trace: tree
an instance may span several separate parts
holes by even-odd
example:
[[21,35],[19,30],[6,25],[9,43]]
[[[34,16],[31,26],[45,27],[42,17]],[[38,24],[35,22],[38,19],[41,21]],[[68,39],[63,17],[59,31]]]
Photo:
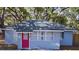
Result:
[[78,26],[77,26],[79,23],[77,20],[76,22],[76,17],[79,13],[79,8],[76,8],[72,7],[74,8],[66,7],[28,7],[30,8],[22,7],[0,7],[0,23],[3,28],[4,24],[8,25],[12,25],[18,23],[20,23],[24,20],[29,20],[33,19],[40,20],[46,20],[52,22],[54,22],[62,24],[69,26],[73,25],[71,26],[73,27],[77,27],[78,29]]
[[16,23],[21,22],[24,20],[28,20],[26,19],[31,17],[30,16],[29,12],[27,12],[27,9],[23,7],[1,7],[0,10],[1,11],[0,14],[1,15],[0,20],[1,27],[5,26],[4,25],[4,24],[11,25]]
[[44,9],[43,7],[34,7],[34,13],[35,19],[39,20],[37,19],[43,19],[43,15]]

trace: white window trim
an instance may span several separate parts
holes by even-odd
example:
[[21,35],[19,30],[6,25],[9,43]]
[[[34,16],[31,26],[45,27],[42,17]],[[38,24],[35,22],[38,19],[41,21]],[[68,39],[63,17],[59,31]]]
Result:
[[[37,39],[35,40],[33,41],[37,41],[36,40],[39,41],[51,41],[55,38],[53,38],[53,32],[51,31],[43,31],[39,30],[41,31],[34,31],[37,32]],[[52,33],[51,36],[52,34],[51,39],[52,40],[48,40],[47,37],[48,36],[47,33],[50,32]],[[44,39],[42,40],[41,40],[41,32],[44,32],[44,37],[43,35]],[[39,39],[38,40],[38,38],[39,38]]]
[[[41,40],[42,34],[41,36],[41,31],[36,31],[36,35],[32,35],[37,38],[34,40],[32,39],[30,40],[37,41],[35,40],[39,41],[49,41],[51,40],[47,40],[47,35],[48,37],[47,32],[44,31],[44,36],[43,34],[44,39],[42,40]],[[42,32],[43,32],[43,31],[42,30]],[[52,36],[53,36],[53,35],[52,34]],[[53,38],[52,37],[52,39],[53,39]]]
[[[46,32],[45,35],[45,40],[47,41],[51,41],[47,39],[47,33],[49,32]],[[53,32],[51,32],[51,36],[50,36],[53,41]]]
[[36,31],[36,34],[32,34],[32,37],[36,37],[36,39],[34,39],[30,37],[32,41],[34,41],[38,40],[38,33]]

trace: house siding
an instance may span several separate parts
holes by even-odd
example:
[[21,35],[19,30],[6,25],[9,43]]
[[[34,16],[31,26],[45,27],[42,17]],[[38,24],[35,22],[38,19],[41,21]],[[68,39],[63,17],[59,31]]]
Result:
[[64,38],[62,39],[60,44],[63,45],[65,45],[72,46],[73,42],[73,32],[71,31],[65,31],[64,34]]
[[11,30],[5,30],[5,43],[8,44],[16,44],[16,38],[15,31]]
[[[62,32],[49,32],[49,31],[47,32],[44,31],[45,33],[43,34],[43,40],[41,38],[42,35],[41,35],[41,32],[38,31],[36,33],[32,32],[32,34],[30,35],[29,38],[30,41],[29,41],[29,49],[60,49],[60,45],[70,45],[71,46],[73,41],[73,32],[72,31],[66,31],[64,32],[64,38],[62,38]],[[5,31],[5,42],[6,44],[17,44],[18,46],[17,47],[18,47],[18,49],[24,49],[22,48],[22,33],[18,33],[15,35],[15,31],[12,31],[12,30],[7,30]],[[36,36],[33,36],[33,35],[36,35]],[[45,36],[45,34],[47,35]],[[40,37],[39,35],[41,35]],[[32,36],[31,36],[32,35]],[[37,37],[38,36],[38,37]]]
[[[30,38],[29,38],[30,41],[29,41],[29,44],[30,46],[29,46],[29,49],[60,49],[61,32],[53,32],[53,33],[50,32],[50,33],[48,32],[44,34],[44,39],[43,40],[41,38],[42,35],[41,36],[38,36],[39,35],[41,34],[41,32],[34,32],[30,35]],[[24,49],[22,48],[22,34],[20,33],[17,34],[18,49]],[[46,34],[46,36],[45,35]],[[36,35],[34,36],[34,35]],[[45,31],[44,31],[45,32]],[[37,34],[38,34],[38,35]],[[38,36],[38,37],[37,36]],[[27,48],[26,48],[27,49]]]
[[17,41],[18,49],[22,49],[22,34],[21,33],[17,33]]
[[[59,49],[59,47],[58,43],[51,41],[30,41],[30,48],[33,49]],[[56,44],[57,44],[57,45],[56,46]]]
[[[61,38],[60,37],[60,33],[58,32],[54,32],[52,36],[52,39],[50,34],[49,36],[49,33],[45,34],[47,35],[46,39],[42,40],[38,39],[40,40],[32,40],[32,38],[30,38],[30,48],[33,49],[60,49],[60,42]],[[40,34],[40,33],[39,32],[39,34]],[[39,37],[40,39],[40,36]]]

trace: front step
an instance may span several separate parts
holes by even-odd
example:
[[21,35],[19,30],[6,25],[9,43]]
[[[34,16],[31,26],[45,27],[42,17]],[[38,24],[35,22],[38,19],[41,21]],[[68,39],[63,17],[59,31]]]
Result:
[[17,49],[17,45],[11,44],[0,44],[0,50],[16,50]]
[[5,40],[0,40],[0,44],[5,44]]

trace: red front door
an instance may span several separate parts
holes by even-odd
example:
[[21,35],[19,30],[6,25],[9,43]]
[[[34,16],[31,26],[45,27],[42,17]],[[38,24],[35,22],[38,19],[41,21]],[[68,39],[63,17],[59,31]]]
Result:
[[29,33],[22,33],[22,48],[29,48]]

